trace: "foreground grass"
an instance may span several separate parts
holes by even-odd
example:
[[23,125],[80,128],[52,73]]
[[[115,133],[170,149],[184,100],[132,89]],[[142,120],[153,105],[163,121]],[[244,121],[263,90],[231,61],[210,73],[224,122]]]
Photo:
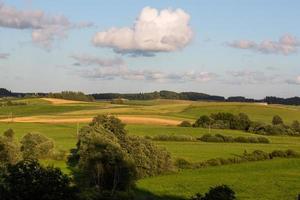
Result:
[[207,169],[189,170],[184,170],[174,174],[167,175],[143,179],[139,181],[137,185],[140,190],[147,191],[158,196],[167,196],[165,195],[182,197],[183,199],[187,199],[198,192],[205,193],[210,187],[222,184],[226,184],[233,188],[237,195],[238,199],[245,200],[290,200],[295,199],[300,191],[300,172],[299,174],[300,159],[275,159],[277,160],[255,162],[251,163],[245,163],[241,164],[206,168]]

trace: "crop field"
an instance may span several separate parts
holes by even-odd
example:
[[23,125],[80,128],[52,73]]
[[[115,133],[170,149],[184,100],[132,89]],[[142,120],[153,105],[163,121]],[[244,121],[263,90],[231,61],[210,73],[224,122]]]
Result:
[[[277,115],[281,116],[286,124],[291,124],[293,120],[300,120],[300,108],[295,106],[267,105],[251,103],[234,103],[202,102],[167,100],[127,101],[123,104],[113,104],[107,101],[93,102],[82,102],[47,99],[29,99],[15,100],[27,104],[14,106],[0,107],[0,133],[12,127],[18,139],[30,132],[37,132],[45,135],[55,141],[56,149],[68,151],[76,145],[78,130],[89,122],[95,116],[99,114],[115,115],[127,124],[126,129],[129,135],[143,136],[156,136],[163,135],[200,137],[207,133],[238,137],[238,136],[253,137],[261,136],[242,131],[232,130],[196,128],[176,126],[183,120],[193,122],[201,115],[219,112],[246,113],[252,120],[271,124],[272,116]],[[236,191],[238,199],[255,200],[259,199],[274,200],[282,200],[295,199],[300,190],[300,159],[294,158],[282,158],[270,160],[210,167],[199,169],[182,169],[169,174],[146,178],[138,181],[137,186],[140,195],[150,194],[167,199],[187,199],[197,192],[204,193],[210,187],[220,184],[228,184]],[[291,149],[300,152],[300,137],[284,136],[263,136],[269,139],[270,144],[246,143],[218,143],[197,141],[153,141],[158,145],[169,150],[174,161],[179,158],[183,158],[193,163],[216,158],[229,158],[256,150],[261,150],[268,152]],[[50,164],[61,168],[64,172],[69,173],[65,161],[42,160],[42,164]]]

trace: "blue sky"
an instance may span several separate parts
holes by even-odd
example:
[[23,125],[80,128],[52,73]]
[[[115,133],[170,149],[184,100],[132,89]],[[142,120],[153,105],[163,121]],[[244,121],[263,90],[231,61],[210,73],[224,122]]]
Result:
[[285,1],[257,0],[239,1],[235,0],[221,1],[157,1],[135,0],[109,1],[87,0],[83,1],[69,0],[11,0],[2,2],[0,8],[0,86],[16,91],[42,92],[68,90],[83,91],[87,93],[96,92],[144,92],[157,90],[194,91],[227,96],[241,95],[249,97],[261,98],[267,95],[286,96],[299,96],[300,88],[300,59],[299,55],[300,45],[300,2],[296,0]]

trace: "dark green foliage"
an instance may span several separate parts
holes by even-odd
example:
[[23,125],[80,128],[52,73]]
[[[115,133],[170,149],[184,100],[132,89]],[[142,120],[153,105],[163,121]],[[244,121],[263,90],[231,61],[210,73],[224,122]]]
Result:
[[84,93],[80,92],[66,91],[64,91],[60,93],[49,93],[48,96],[50,98],[57,98],[70,100],[85,101],[94,101],[94,98],[93,97],[89,95],[85,95]]
[[198,139],[205,142],[226,142],[231,143],[229,142],[247,143],[270,143],[270,142],[267,138],[263,137],[245,137],[241,136],[234,138],[230,136],[226,136],[219,134],[214,135],[206,134],[202,136],[202,137]]
[[22,138],[21,143],[21,151],[23,155],[23,158],[32,158],[36,159],[41,158],[45,158],[49,157],[53,154],[54,150],[54,144],[53,140],[45,136],[38,133],[28,133]]
[[3,134],[5,137],[12,141],[14,138],[15,133],[14,132],[12,129],[7,129],[9,130],[6,130]]
[[235,193],[231,188],[226,185],[219,185],[221,186],[211,187],[210,189],[203,197],[202,195],[198,193],[190,199],[193,200],[234,200],[236,199],[235,194]]
[[275,115],[272,120],[272,124],[274,125],[278,125],[283,124],[283,121],[281,117],[277,115]]
[[184,127],[190,127],[193,125],[188,121],[183,121],[177,126]]
[[50,167],[43,168],[37,161],[26,160],[18,163],[14,165],[9,165],[6,171],[2,171],[0,175],[3,183],[0,183],[0,192],[1,200],[30,200],[34,199],[45,200],[56,200],[60,199],[67,200],[76,200],[75,191],[70,185],[70,179],[59,170],[61,169]]

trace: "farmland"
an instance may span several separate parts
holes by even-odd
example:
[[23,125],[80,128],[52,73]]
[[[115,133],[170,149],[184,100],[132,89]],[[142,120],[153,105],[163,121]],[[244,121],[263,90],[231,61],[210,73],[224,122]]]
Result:
[[[67,151],[75,147],[77,139],[77,132],[83,126],[89,123],[93,117],[99,114],[107,114],[117,116],[127,124],[126,129],[129,135],[143,136],[168,135],[178,135],[191,136],[197,138],[209,132],[207,128],[180,127],[176,126],[183,120],[193,122],[201,115],[219,112],[246,113],[252,120],[266,123],[270,123],[274,115],[280,115],[286,124],[291,124],[293,120],[300,120],[300,108],[295,106],[268,105],[251,103],[196,102],[190,101],[172,100],[127,101],[122,104],[113,104],[107,101],[95,102],[55,101],[51,99],[37,99],[30,99],[14,100],[18,102],[25,102],[26,105],[9,106],[0,108],[0,133],[10,128],[14,130],[18,139],[28,132],[39,132],[54,140],[57,149]],[[300,159],[284,159],[271,160],[222,166],[209,167],[202,169],[182,169],[169,174],[146,178],[138,181],[137,189],[141,191],[141,195],[148,193],[159,196],[165,195],[186,199],[197,192],[204,193],[209,187],[221,184],[228,184],[235,190],[239,199],[294,199],[300,191]],[[256,150],[262,150],[266,152],[291,149],[300,152],[300,137],[282,136],[265,136],[270,140],[270,144],[234,143],[219,143],[195,141],[155,141],[156,144],[167,149],[171,154],[174,161],[179,158],[183,158],[191,162],[198,162],[220,157],[227,158]],[[258,135],[236,130],[211,129],[210,134],[220,134],[228,136],[254,136]],[[64,172],[69,173],[64,161],[42,160],[41,163],[52,164],[61,168]]]

